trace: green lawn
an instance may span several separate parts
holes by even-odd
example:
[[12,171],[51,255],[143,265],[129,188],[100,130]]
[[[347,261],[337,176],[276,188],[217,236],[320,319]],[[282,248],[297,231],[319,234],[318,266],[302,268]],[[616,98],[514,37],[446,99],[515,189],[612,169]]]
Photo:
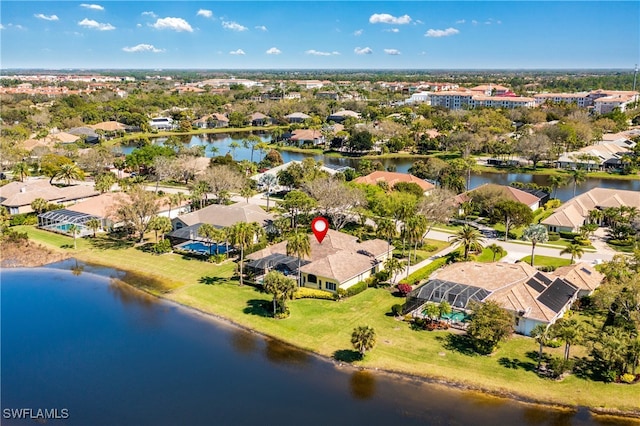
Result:
[[[534,266],[552,266],[556,267],[565,266],[570,264],[570,259],[559,258],[547,256],[539,255],[535,255],[534,262]],[[531,256],[527,256],[521,259],[522,262],[530,263],[531,259]]]
[[[449,246],[450,244],[449,242],[438,240],[425,239],[424,241],[423,249],[418,248],[415,257],[414,254],[413,248],[411,248],[411,263],[414,264],[418,263],[430,257],[434,254]],[[402,248],[396,248],[392,251],[394,256],[400,258],[402,255]],[[408,258],[409,245],[407,243],[407,248],[404,252],[404,259]],[[402,241],[398,241],[397,245],[401,246]],[[433,250],[425,250],[424,248],[433,248]]]
[[[508,254],[506,250],[504,250],[501,255],[500,253],[499,253],[495,255],[495,260],[494,258],[494,254],[492,251],[485,247],[482,252],[478,256],[477,254],[475,260],[479,262],[487,263],[495,261],[498,261]],[[499,242],[498,245],[500,245]]]
[[[142,252],[128,243],[122,243],[104,238],[78,240],[78,249],[74,251],[72,238],[28,227],[18,227],[18,231],[27,231],[32,239],[58,251],[63,251],[81,260],[132,271],[127,281],[177,302],[226,319],[297,346],[356,365],[437,378],[464,383],[477,388],[508,395],[515,394],[546,402],[606,408],[637,409],[637,386],[592,382],[571,376],[560,382],[539,378],[533,371],[537,346],[534,340],[516,335],[490,356],[480,356],[469,353],[459,335],[446,332],[413,331],[406,322],[397,320],[389,314],[391,306],[404,301],[385,289],[369,289],[354,297],[336,302],[332,301],[305,299],[289,301],[291,316],[284,320],[273,320],[269,314],[271,297],[250,286],[241,287],[231,279],[236,265],[230,262],[220,265],[216,265],[172,254],[157,256]],[[377,333],[377,345],[363,360],[355,361],[349,338],[353,328],[365,324],[371,325]],[[547,352],[561,354],[562,348],[552,349],[546,348]]]

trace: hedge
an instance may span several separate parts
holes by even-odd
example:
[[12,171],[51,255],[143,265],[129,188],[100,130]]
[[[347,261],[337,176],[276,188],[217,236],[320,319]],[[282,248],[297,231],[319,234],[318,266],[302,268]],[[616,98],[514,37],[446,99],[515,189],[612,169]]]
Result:
[[293,298],[296,299],[310,298],[314,299],[335,300],[337,299],[337,295],[333,293],[326,291],[317,289],[302,287],[298,287],[294,293]]
[[560,231],[559,233],[560,237],[565,239],[572,240],[577,236],[579,236],[580,235],[572,232]]
[[346,297],[350,297],[360,293],[368,288],[368,284],[366,281],[362,281],[346,289],[339,288],[338,291],[338,296],[341,298]]
[[435,271],[446,264],[447,258],[443,256],[435,260],[426,266],[418,270],[411,274],[405,279],[401,280],[399,284],[409,284],[414,285],[427,278]]
[[560,238],[560,234],[557,232],[550,232],[549,231],[548,236],[549,241],[558,241]]

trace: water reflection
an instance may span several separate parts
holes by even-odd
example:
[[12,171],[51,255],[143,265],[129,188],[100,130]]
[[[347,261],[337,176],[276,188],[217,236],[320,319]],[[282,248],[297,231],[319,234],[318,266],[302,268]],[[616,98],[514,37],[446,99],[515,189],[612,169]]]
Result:
[[72,274],[76,276],[77,276],[81,275],[84,270],[84,264],[80,264],[77,259],[73,259],[75,260],[75,262],[74,266],[71,267]]
[[303,367],[311,361],[311,356],[307,353],[277,340],[268,338],[266,341],[265,352],[266,359],[272,362],[280,364],[287,364],[288,366]]
[[138,290],[117,278],[111,278],[108,288],[109,293],[110,293],[124,305],[140,306],[147,309],[155,306],[157,302],[156,298],[144,292]]
[[236,352],[246,355],[255,354],[258,350],[258,344],[259,342],[256,336],[252,333],[247,332],[241,329],[232,329],[230,332],[230,341],[232,346]]
[[376,394],[376,380],[374,375],[367,371],[357,371],[352,374],[350,380],[350,387],[351,393],[354,398],[362,400],[370,399]]

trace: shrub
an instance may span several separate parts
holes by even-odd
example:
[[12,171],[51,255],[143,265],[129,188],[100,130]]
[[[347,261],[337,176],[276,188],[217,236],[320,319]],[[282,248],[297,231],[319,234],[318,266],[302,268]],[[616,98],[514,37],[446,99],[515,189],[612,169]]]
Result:
[[575,237],[574,239],[575,243],[576,243],[582,246],[589,246],[591,245],[591,241],[588,239],[584,239],[579,237]]
[[557,232],[550,232],[549,231],[548,236],[549,241],[556,241],[560,240],[560,234]]
[[562,346],[562,342],[556,339],[552,339],[554,340],[550,340],[545,343],[544,346],[552,348],[560,348],[558,347]]
[[360,293],[368,288],[367,282],[366,281],[362,281],[346,289],[339,288],[338,291],[338,296],[341,298],[346,297],[350,297]]
[[152,248],[151,249],[152,252],[158,254],[168,253],[172,251],[172,247],[170,241],[168,240],[162,240],[157,243],[153,244]]
[[558,199],[550,199],[550,200],[546,202],[544,206],[545,210],[548,210],[556,208],[560,206],[561,205],[561,201]]
[[410,314],[406,314],[403,319],[406,322],[411,322],[413,319],[412,315]]
[[405,307],[401,304],[394,304],[391,308],[391,310],[395,317],[396,316],[400,316],[403,310],[403,307]]
[[420,269],[409,275],[409,277],[405,280],[403,280],[399,283],[417,283],[424,279],[428,278],[432,273],[438,269],[446,264],[448,259],[447,257],[440,257],[432,262],[426,266]]
[[429,244],[428,244],[421,246],[421,249],[428,252],[432,252],[437,250],[438,248],[437,246]]
[[208,260],[209,262],[218,264],[222,262],[226,259],[226,255],[224,254],[213,254],[208,257]]
[[620,376],[620,381],[623,383],[632,384],[635,380],[636,379],[635,375],[627,373]]
[[296,299],[301,299],[308,298],[315,299],[332,300],[336,300],[337,296],[336,294],[327,291],[316,289],[304,287],[298,287],[294,293],[293,298]]
[[548,364],[550,377],[555,378],[559,378],[563,374],[568,371],[572,369],[574,364],[572,360],[566,360],[561,357],[553,357]]
[[12,243],[16,243],[24,241],[28,241],[28,234],[25,232],[18,232],[14,230],[7,230],[9,231],[5,232],[4,237],[6,241]]
[[557,267],[558,266],[550,265],[543,265],[541,266],[537,266],[537,268],[539,271],[546,272],[554,272]]
[[578,234],[572,232],[560,231],[559,233],[560,237],[569,240],[573,240]]
[[411,292],[412,288],[411,285],[402,283],[401,283],[397,285],[397,288],[401,295],[404,296]]

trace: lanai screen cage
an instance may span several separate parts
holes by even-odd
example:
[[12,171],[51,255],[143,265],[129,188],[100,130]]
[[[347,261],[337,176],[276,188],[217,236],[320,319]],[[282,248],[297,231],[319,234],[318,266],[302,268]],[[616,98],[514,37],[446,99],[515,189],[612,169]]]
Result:
[[94,232],[85,224],[92,219],[100,220],[101,228],[104,228],[105,224],[103,219],[89,214],[63,209],[58,210],[54,210],[38,215],[38,225],[40,228],[59,233],[71,234],[70,229],[71,225],[77,226],[78,230],[76,236],[80,236],[80,237],[92,234]]
[[446,300],[452,307],[460,309],[467,309],[467,305],[472,301],[480,302],[490,295],[490,292],[481,288],[463,284],[437,279],[433,279],[408,294],[405,306],[405,313],[411,312],[419,308],[428,302],[438,303]]

